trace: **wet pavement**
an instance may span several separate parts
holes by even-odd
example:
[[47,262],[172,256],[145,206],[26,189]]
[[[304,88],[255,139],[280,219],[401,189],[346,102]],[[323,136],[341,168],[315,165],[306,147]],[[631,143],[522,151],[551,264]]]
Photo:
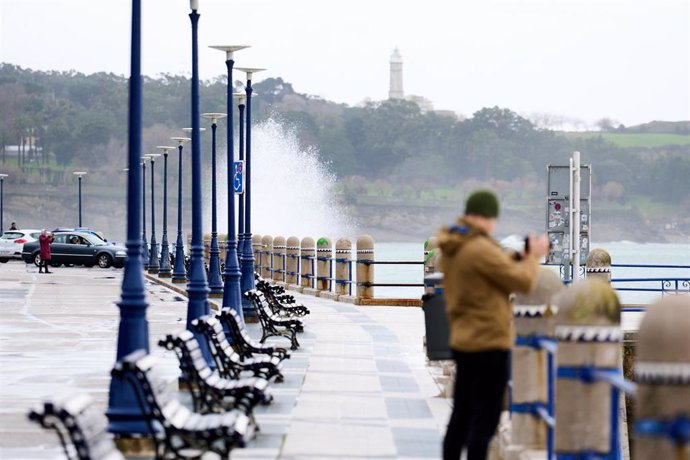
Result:
[[[441,439],[450,410],[450,400],[439,397],[441,390],[433,378],[434,369],[427,367],[422,345],[424,326],[422,309],[398,307],[359,307],[314,297],[295,294],[313,313],[306,318],[305,332],[299,335],[301,346],[285,364],[285,382],[271,385],[275,400],[272,406],[257,408],[256,418],[262,430],[249,448],[233,450],[232,458],[290,459],[349,458],[440,458]],[[56,268],[53,275],[38,274],[35,266],[12,261],[0,267],[0,459],[63,458],[56,436],[26,420],[26,412],[46,397],[66,391],[88,392],[105,411],[110,380],[109,373],[114,362],[119,312],[115,304],[119,299],[122,270],[91,268]],[[158,356],[161,373],[172,380],[179,375],[176,357],[155,345],[159,335],[185,327],[186,299],[163,286],[147,282],[151,353]],[[257,324],[248,326],[253,337],[260,337]],[[270,343],[287,344],[285,339],[273,338]]]

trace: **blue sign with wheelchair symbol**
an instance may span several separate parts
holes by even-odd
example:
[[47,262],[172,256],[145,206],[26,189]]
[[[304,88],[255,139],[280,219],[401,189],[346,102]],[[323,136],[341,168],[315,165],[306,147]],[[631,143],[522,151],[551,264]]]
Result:
[[239,194],[244,194],[244,161],[235,161],[233,164],[233,185],[234,193]]

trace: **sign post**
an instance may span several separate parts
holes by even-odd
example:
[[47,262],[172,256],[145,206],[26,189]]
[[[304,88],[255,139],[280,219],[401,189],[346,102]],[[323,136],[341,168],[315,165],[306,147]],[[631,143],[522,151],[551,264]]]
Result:
[[233,163],[233,187],[234,193],[239,195],[244,194],[245,184],[244,161],[240,160]]

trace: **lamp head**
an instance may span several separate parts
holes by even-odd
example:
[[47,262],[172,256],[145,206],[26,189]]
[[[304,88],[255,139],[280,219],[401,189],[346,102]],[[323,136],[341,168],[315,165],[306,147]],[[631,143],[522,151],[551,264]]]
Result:
[[245,93],[237,92],[238,93],[233,93],[233,95],[239,105],[244,105],[246,102],[246,95]]
[[157,146],[156,148],[163,151],[165,155],[166,154],[167,154],[169,150],[172,150],[176,148],[173,146]]
[[209,48],[211,48],[226,52],[226,60],[234,60],[234,52],[251,47],[247,45],[216,45]]
[[224,113],[204,113],[200,115],[204,118],[209,119],[210,119],[212,124],[216,124],[219,119],[225,118],[228,115]]
[[149,159],[153,162],[155,162],[156,158],[161,156],[161,154],[156,153],[152,153],[147,155]]
[[8,177],[8,174],[0,174],[0,179],[4,179],[4,178]]
[[249,82],[252,78],[253,73],[256,73],[267,70],[265,68],[247,67],[236,67],[235,69],[246,73],[246,78]]
[[194,11],[198,11],[199,7],[199,0],[190,0],[190,8]]
[[191,138],[185,137],[180,137],[176,136],[169,139],[176,141],[177,141],[180,146],[187,142],[188,142],[192,139]]
[[[181,129],[185,132],[191,133],[193,130],[193,128],[183,128]],[[201,127],[198,129],[202,132],[205,131],[206,128]]]
[[82,176],[87,174],[87,172],[85,171],[77,171],[72,173],[74,174],[72,175],[75,175],[79,177],[83,177]]

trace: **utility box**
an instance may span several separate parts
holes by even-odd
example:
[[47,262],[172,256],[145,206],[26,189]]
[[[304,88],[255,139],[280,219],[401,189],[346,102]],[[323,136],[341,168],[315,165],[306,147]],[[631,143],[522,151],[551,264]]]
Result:
[[442,288],[443,278],[441,273],[435,273],[425,277],[425,284],[427,287],[427,293],[422,297],[423,303],[422,308],[424,313],[426,334],[426,352],[428,360],[447,360],[452,359],[452,355],[449,345],[449,329],[445,309],[445,302]]
[[[548,175],[546,205],[546,230],[551,246],[546,259],[546,264],[557,265],[570,265],[570,261],[571,215],[570,202],[571,172],[569,166],[562,166],[548,165],[547,169]],[[580,233],[579,237],[580,253],[580,264],[584,265],[589,251],[591,238],[591,165],[581,165],[580,172],[581,179],[580,188]]]

